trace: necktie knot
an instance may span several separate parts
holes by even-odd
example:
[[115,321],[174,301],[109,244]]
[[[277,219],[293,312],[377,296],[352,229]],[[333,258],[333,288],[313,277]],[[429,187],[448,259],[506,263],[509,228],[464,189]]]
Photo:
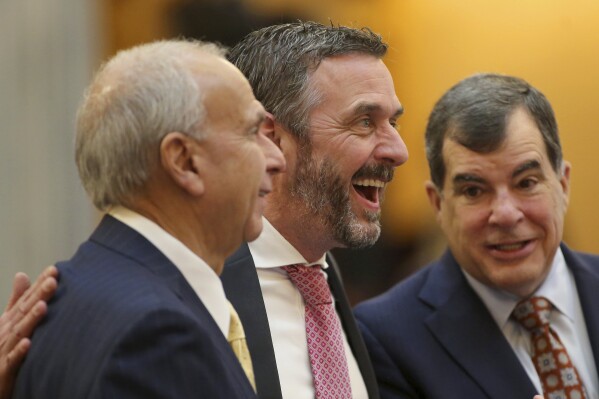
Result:
[[531,332],[537,332],[549,325],[549,315],[553,307],[553,306],[549,300],[543,297],[538,296],[529,298],[518,303],[513,312],[514,318],[526,329]]
[[303,298],[307,306],[327,305],[332,303],[331,294],[325,275],[323,274],[319,265],[311,266],[299,265],[283,266],[293,284],[297,287]]

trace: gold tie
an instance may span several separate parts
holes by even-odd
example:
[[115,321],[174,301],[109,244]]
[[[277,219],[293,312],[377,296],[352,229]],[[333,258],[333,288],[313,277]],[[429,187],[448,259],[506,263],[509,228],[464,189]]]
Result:
[[239,317],[236,311],[229,301],[230,319],[230,325],[227,339],[234,353],[238,359],[244,371],[255,392],[256,390],[252,362],[246,340],[244,330]]

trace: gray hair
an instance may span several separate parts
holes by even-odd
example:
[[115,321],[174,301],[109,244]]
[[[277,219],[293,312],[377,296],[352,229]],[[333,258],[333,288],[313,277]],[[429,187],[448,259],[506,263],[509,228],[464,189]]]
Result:
[[364,53],[381,59],[386,53],[388,47],[379,36],[367,28],[357,29],[341,26],[327,26],[314,22],[303,22],[299,22],[276,25],[264,28],[249,34],[230,51],[228,59],[239,68],[248,79],[256,97],[271,114],[301,140],[308,141],[308,117],[310,110],[320,102],[323,94],[309,88],[309,76],[325,58],[351,53]]
[[225,57],[225,50],[214,44],[178,40],[174,41],[160,41],[142,45],[120,52],[100,68],[87,90],[77,115],[76,130],[75,157],[82,183],[97,209],[104,210],[115,205],[120,205],[145,184],[157,159],[159,143],[166,134],[176,131],[188,134],[200,139],[206,133],[200,128],[205,116],[201,90],[192,70],[193,62],[205,56]]
[[522,79],[511,76],[487,73],[474,75],[463,80],[452,87],[436,103],[429,117],[425,135],[426,154],[430,169],[431,179],[438,188],[442,188],[446,172],[442,152],[444,140],[450,139],[475,152],[488,153],[498,148],[506,138],[505,130],[507,121],[515,109],[522,107],[530,114],[540,131],[547,150],[548,157],[555,172],[560,173],[562,162],[562,153],[555,116],[550,103],[542,93]]

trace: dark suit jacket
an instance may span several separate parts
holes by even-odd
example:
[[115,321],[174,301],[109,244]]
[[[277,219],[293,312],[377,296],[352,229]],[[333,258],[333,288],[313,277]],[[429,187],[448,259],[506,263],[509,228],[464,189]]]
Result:
[[[244,326],[247,340],[253,363],[258,395],[260,399],[282,399],[280,383],[274,354],[274,350],[264,303],[255,265],[248,247],[245,243],[234,255],[227,260],[221,278],[223,282],[228,299],[232,302],[237,311]],[[340,316],[341,322],[363,377],[370,398],[375,399],[379,397],[377,384],[369,357],[358,329],[342,284],[337,265],[330,254],[326,259],[330,267],[326,271],[332,294],[335,299],[337,312]]]
[[[531,399],[536,391],[512,349],[483,303],[468,284],[449,250],[439,259],[382,295],[357,306],[355,313],[371,356],[383,398],[462,398]],[[599,365],[599,308],[597,300],[599,289],[599,257],[572,252],[563,244],[562,249],[568,266],[573,272],[586,322],[595,360]]]
[[227,341],[203,304],[175,266],[144,237],[110,216],[106,216],[88,241],[82,244],[72,259],[58,264],[60,279],[57,293],[49,305],[49,311],[43,324],[36,330],[29,353],[18,376],[13,399],[58,398],[70,399],[87,398],[227,398],[256,398],[254,393]]

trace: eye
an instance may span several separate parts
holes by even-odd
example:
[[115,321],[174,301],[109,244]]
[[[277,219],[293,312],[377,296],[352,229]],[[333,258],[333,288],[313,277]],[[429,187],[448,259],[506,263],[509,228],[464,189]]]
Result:
[[390,120],[389,123],[392,127],[398,131],[400,131],[400,126],[397,122],[396,120]]
[[530,177],[522,179],[518,184],[518,187],[523,188],[521,189],[529,190],[533,188],[538,184],[538,180],[535,178]]
[[364,119],[360,119],[358,123],[362,127],[368,128],[372,126],[373,124],[372,120],[369,118],[362,118]]
[[473,199],[478,197],[482,194],[483,190],[480,187],[476,186],[467,186],[463,188],[462,187],[461,194],[470,199]]

